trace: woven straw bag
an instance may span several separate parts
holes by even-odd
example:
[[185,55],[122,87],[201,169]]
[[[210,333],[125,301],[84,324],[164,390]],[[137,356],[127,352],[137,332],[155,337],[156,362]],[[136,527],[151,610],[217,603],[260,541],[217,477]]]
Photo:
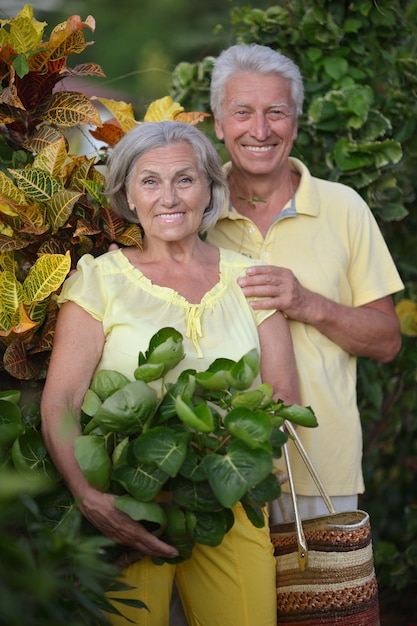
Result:
[[275,552],[277,575],[277,620],[279,626],[317,625],[364,626],[380,626],[378,590],[374,567],[369,514],[360,510],[336,513],[329,497],[317,473],[291,424],[285,423],[329,510],[329,514],[301,521],[298,511],[293,480],[286,446],[284,452],[295,515],[295,522],[278,524],[271,527],[271,537]]

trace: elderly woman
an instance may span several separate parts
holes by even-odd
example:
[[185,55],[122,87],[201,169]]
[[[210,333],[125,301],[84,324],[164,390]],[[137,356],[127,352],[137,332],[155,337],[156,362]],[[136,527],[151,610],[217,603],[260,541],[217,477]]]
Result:
[[178,552],[114,507],[114,495],[97,491],[85,479],[74,457],[74,440],[80,433],[80,407],[94,372],[99,369],[118,370],[132,379],[139,352],[147,349],[151,336],[165,325],[176,328],[184,337],[185,358],[169,375],[174,381],[183,369],[205,370],[216,358],[223,357],[236,360],[255,347],[260,351],[262,380],[273,385],[275,396],[289,403],[299,402],[296,367],[287,322],[279,311],[253,311],[236,281],[254,261],[239,254],[208,245],[199,235],[214,225],[227,197],[227,187],[216,150],[204,134],[191,125],[173,122],[143,123],[125,136],[114,149],[109,162],[107,190],[115,211],[128,220],[140,223],[144,232],[143,249],[129,248],[115,250],[97,258],[85,254],[79,262],[77,272],[67,280],[60,296],[61,309],[56,327],[55,340],[41,406],[44,438],[49,451],[85,516],[105,535],[145,556],[124,571],[125,582],[134,588],[119,595],[144,601],[150,609],[120,608],[131,622],[122,617],[110,617],[111,623],[119,626],[131,624],[166,626],[169,620],[169,605],[174,579],[178,588],[189,624],[193,626],[273,626],[276,622],[275,569],[267,524],[262,529],[254,528],[239,504],[234,509],[235,523],[218,548],[196,544],[191,558],[179,564],[155,565],[151,557],[175,557]]

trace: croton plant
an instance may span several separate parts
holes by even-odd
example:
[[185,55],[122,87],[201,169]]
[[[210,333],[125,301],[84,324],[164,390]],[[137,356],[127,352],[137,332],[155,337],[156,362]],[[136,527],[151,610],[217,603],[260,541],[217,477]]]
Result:
[[[13,18],[0,21],[0,329],[1,369],[16,380],[41,380],[45,377],[57,312],[54,297],[71,269],[75,268],[78,259],[85,253],[102,254],[112,241],[122,245],[141,246],[141,229],[136,225],[128,224],[113,213],[103,192],[104,182],[103,168],[108,150],[128,131],[138,124],[131,104],[83,94],[62,88],[62,80],[67,77],[105,77],[100,66],[93,63],[80,64],[70,68],[67,64],[68,55],[81,54],[90,43],[85,40],[83,30],[95,31],[95,19],[90,16],[84,21],[76,14],[54,27],[48,39],[44,38],[45,24],[34,19],[32,6],[28,4]],[[174,119],[195,124],[204,118],[205,113],[188,113],[168,96],[150,104],[143,121]],[[67,132],[81,126],[85,127],[102,146],[93,157],[70,153]],[[113,117],[103,123],[99,108],[104,107]]]

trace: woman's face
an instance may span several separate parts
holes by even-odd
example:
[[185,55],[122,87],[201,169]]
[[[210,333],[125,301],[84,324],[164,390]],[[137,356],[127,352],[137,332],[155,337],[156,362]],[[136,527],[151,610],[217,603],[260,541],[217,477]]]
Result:
[[168,241],[180,241],[192,234],[198,233],[204,211],[210,203],[210,185],[204,173],[200,168],[197,158],[191,145],[185,142],[179,142],[168,146],[151,150],[137,160],[130,175],[128,185],[127,198],[131,210],[135,211],[149,243],[152,238]]

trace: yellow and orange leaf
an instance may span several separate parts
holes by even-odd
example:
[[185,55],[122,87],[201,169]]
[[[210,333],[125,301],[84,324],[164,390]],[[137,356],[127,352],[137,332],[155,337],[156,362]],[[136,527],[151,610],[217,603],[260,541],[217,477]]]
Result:
[[193,125],[203,122],[206,117],[211,117],[211,114],[202,112],[181,112],[175,116],[175,121],[186,123]]
[[62,189],[51,198],[46,208],[49,222],[53,233],[55,233],[66,224],[72,214],[72,212],[74,205],[83,194],[80,192],[71,191],[66,189]]
[[110,122],[104,122],[102,127],[98,128],[94,130],[90,130],[90,134],[97,140],[103,142],[108,145],[112,147],[116,145],[124,135],[125,133],[119,124],[117,124]]
[[47,172],[52,176],[59,178],[61,177],[63,167],[68,156],[67,147],[67,143],[64,137],[60,137],[60,139],[44,148],[35,158],[33,164],[33,168],[43,170]]
[[178,114],[183,112],[184,108],[178,103],[173,101],[173,100],[169,95],[154,101],[149,106],[144,117],[144,122],[157,122],[174,120]]
[[101,126],[101,119],[98,110],[93,106],[88,97],[81,93],[61,91],[53,94],[50,105],[42,117],[43,120],[56,124],[59,126],[70,127],[85,124],[91,124],[95,126]]
[[7,270],[0,272],[0,298],[3,311],[9,315],[13,315],[18,308],[20,303],[23,302],[24,296],[23,288],[13,272]]
[[94,96],[90,99],[99,101],[106,109],[111,112],[120,125],[123,131],[127,132],[137,125],[134,115],[133,108],[131,104],[119,101]]
[[45,255],[39,258],[31,268],[23,284],[24,298],[26,305],[36,301],[43,301],[59,288],[62,284],[70,270],[71,264],[71,258],[69,250],[65,255]]

